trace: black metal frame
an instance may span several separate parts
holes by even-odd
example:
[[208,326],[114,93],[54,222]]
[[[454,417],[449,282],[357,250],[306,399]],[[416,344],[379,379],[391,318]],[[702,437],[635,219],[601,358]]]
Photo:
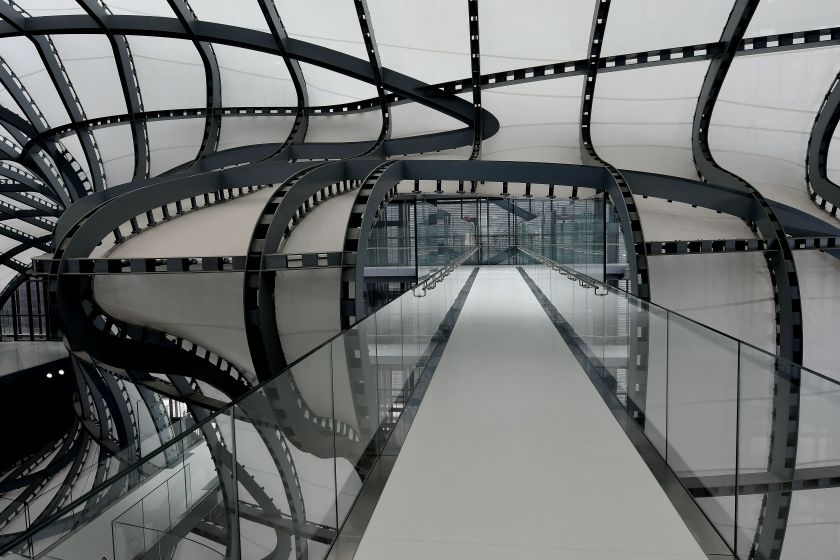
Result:
[[[711,153],[708,137],[714,107],[735,54],[758,4],[758,0],[736,0],[721,36],[724,48],[720,56],[711,61],[699,96],[692,127],[692,151],[698,172],[705,180],[749,193],[753,198],[752,216],[746,222],[768,246],[777,249],[764,252],[774,292],[777,329],[777,355],[796,364],[801,364],[803,357],[802,307],[795,262],[787,241],[784,227],[770,204],[760,192],[743,179],[719,166]],[[793,476],[798,440],[799,412],[799,378],[783,380],[777,375],[773,401],[773,423],[768,470],[787,481]],[[764,495],[757,528],[751,549],[751,555],[768,560],[780,558],[793,492],[770,492]]]

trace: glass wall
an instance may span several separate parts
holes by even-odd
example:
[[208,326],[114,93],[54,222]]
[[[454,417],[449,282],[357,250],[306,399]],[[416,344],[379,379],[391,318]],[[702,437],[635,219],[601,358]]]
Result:
[[[611,269],[613,278],[623,278],[627,260],[616,219],[602,192],[588,198],[486,197],[482,196],[460,197],[449,195],[432,196],[427,193],[415,196],[404,196],[390,202],[381,213],[370,234],[367,252],[365,275],[371,309],[376,309],[404,292],[413,282],[473,248],[478,249],[467,263],[485,265],[518,265],[529,261],[516,247],[525,247],[563,263],[583,274],[600,281],[609,280],[606,270]],[[613,241],[608,252],[606,243],[608,234]],[[608,256],[613,267],[608,267],[606,260]]]

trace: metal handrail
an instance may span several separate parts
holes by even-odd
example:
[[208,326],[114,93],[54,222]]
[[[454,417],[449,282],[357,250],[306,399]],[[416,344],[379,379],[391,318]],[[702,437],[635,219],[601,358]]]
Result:
[[[418,298],[425,297],[429,291],[433,290],[437,284],[449,275],[453,271],[477,251],[479,247],[475,247],[470,250],[457,257],[439,269],[433,272],[420,281],[414,286],[411,289],[413,296]],[[418,294],[418,288],[423,290]]]
[[[594,294],[598,296],[603,297],[608,295],[608,290],[606,286],[586,275],[564,266],[544,256],[519,246],[516,246],[520,251],[532,258],[544,264],[555,271],[559,272],[573,281],[577,281],[580,286],[585,289],[594,288]],[[598,291],[599,287],[604,289],[603,294]]]

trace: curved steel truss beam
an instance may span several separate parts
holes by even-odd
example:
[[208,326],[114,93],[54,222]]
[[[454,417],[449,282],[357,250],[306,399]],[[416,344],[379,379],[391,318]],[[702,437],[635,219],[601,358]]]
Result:
[[303,143],[308,130],[309,116],[307,109],[309,105],[305,77],[298,61],[289,57],[286,51],[286,43],[288,36],[273,0],[257,0],[261,10],[290,75],[294,86],[297,98],[297,106],[295,110],[295,121],[286,139],[277,151],[280,152],[293,143]]
[[[724,46],[721,55],[711,61],[704,80],[693,120],[692,135],[692,150],[696,167],[701,177],[710,182],[743,190],[751,194],[754,200],[752,217],[747,223],[768,243],[774,243],[779,250],[764,252],[774,291],[777,328],[777,354],[785,361],[801,365],[803,356],[802,307],[795,262],[786,238],[784,227],[771,206],[759,191],[742,178],[720,167],[713,157],[709,143],[708,134],[714,109],[725,79],[741,41],[758,4],[758,0],[736,0],[721,36],[721,42]],[[780,374],[784,364],[777,362],[773,403],[773,415],[768,470],[787,481],[793,476],[798,442],[799,410],[799,376],[797,367],[792,368],[788,377]],[[780,559],[792,497],[792,492],[765,493],[762,503],[750,556],[771,560]]]
[[201,145],[195,161],[216,151],[221,131],[221,119],[214,114],[222,107],[221,77],[218,62],[212,44],[199,38],[195,31],[198,20],[187,0],[168,0],[169,5],[198,51],[204,67],[207,98],[207,115],[205,119],[205,128]]
[[[86,118],[82,105],[52,40],[48,35],[27,35],[34,45],[60,98],[65,109],[72,120],[85,120]],[[92,186],[93,190],[101,190],[105,188],[105,175],[101,157],[93,134],[89,131],[78,134],[93,181]],[[0,3],[0,16],[15,28],[22,31],[26,25],[29,18],[27,13],[10,0],[5,3]]]
[[806,157],[806,174],[809,196],[817,205],[832,216],[837,218],[837,210],[840,205],[840,186],[831,181],[828,176],[827,165],[828,152],[833,135],[840,120],[840,73],[838,73],[825,96],[817,114],[809,139]]
[[371,20],[370,12],[366,0],[354,0],[354,4],[363,39],[374,78],[382,120],[379,136],[371,146],[360,155],[362,156],[371,155],[377,152],[391,133],[390,111],[387,97],[382,78],[382,66]]
[[470,44],[471,70],[471,84],[473,96],[473,105],[475,109],[475,125],[473,129],[474,133],[470,160],[477,160],[480,156],[482,140],[481,119],[482,104],[481,101],[481,87],[480,50],[479,21],[479,7],[478,0],[468,0],[468,9]]
[[146,120],[136,119],[136,115],[143,113],[142,95],[133,59],[127,39],[124,35],[117,35],[110,33],[104,23],[104,18],[112,13],[107,7],[96,0],[77,0],[82,7],[90,16],[94,18],[106,34],[112,49],[125,102],[130,118],[130,123],[134,148],[134,163],[133,180],[139,180],[148,177],[150,169],[150,153]]
[[[628,259],[631,291],[645,301],[650,301],[650,282],[645,239],[631,184],[620,170],[599,156],[592,141],[591,132],[592,114],[601,50],[606,29],[611,0],[601,0],[596,3],[591,30],[589,56],[583,82],[580,123],[580,144],[582,161],[587,164],[604,166],[609,176],[606,191],[612,203],[621,225],[621,231]],[[649,319],[646,313],[632,313],[630,331],[633,335],[630,339],[631,358],[627,376],[628,396],[627,401],[631,416],[642,426],[646,409],[647,385],[648,342]]]

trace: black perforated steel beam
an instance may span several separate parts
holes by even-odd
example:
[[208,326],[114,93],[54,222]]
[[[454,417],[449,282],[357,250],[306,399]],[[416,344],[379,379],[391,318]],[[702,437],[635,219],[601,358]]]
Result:
[[140,180],[148,177],[150,170],[150,153],[146,121],[135,117],[143,112],[142,95],[133,59],[127,39],[124,35],[116,35],[110,32],[105,24],[104,17],[111,13],[108,7],[96,0],[76,0],[89,15],[95,19],[107,36],[112,49],[128,115],[131,128],[134,151],[134,163],[133,180]]
[[207,114],[205,118],[205,127],[201,145],[195,160],[215,152],[218,145],[221,129],[221,119],[214,114],[222,107],[221,77],[218,63],[212,43],[200,39],[195,31],[199,21],[187,0],[167,0],[183,28],[196,47],[204,66],[207,100]]
[[297,100],[297,106],[295,110],[295,121],[284,143],[278,148],[277,153],[281,152],[292,143],[304,141],[308,130],[309,116],[307,109],[309,104],[305,78],[298,61],[289,57],[285,47],[288,36],[273,0],[257,0],[261,10],[290,75],[295,89]]
[[827,163],[828,153],[834,132],[840,120],[840,72],[833,81],[820,106],[810,134],[806,156],[806,173],[809,196],[815,203],[833,217],[837,217],[837,210],[840,205],[840,186],[830,180],[828,176]]
[[[60,98],[65,109],[72,120],[84,120],[86,116],[67,72],[50,37],[46,35],[27,35],[35,47]],[[78,135],[90,171],[93,190],[101,190],[105,188],[105,178],[104,169],[95,139],[91,132],[83,132]],[[23,31],[27,23],[23,10],[12,1],[8,0],[6,4],[0,2],[0,16],[15,28]]]
[[470,45],[471,75],[471,84],[473,101],[473,105],[475,109],[474,130],[472,148],[470,159],[476,161],[480,156],[482,142],[481,117],[482,108],[481,97],[481,80],[479,18],[479,7],[478,0],[467,0],[469,23]]
[[381,146],[391,133],[391,115],[386,92],[384,88],[382,76],[382,64],[375,38],[373,25],[366,0],[353,0],[366,51],[372,70],[380,108],[382,121],[379,136],[369,148],[359,155],[362,156],[378,154]]
[[[774,291],[777,327],[776,352],[784,360],[801,365],[803,356],[802,309],[795,262],[786,240],[785,230],[773,209],[763,195],[745,180],[719,166],[712,155],[708,135],[713,112],[726,76],[754,12],[759,0],[736,0],[721,36],[722,54],[711,61],[702,86],[692,125],[692,151],[698,172],[706,181],[746,191],[753,196],[753,216],[748,222],[767,244],[775,243],[780,250],[764,252]],[[797,452],[799,416],[799,371],[793,368],[789,379],[781,375],[782,364],[778,360],[773,401],[773,416],[768,470],[787,480],[793,475]],[[751,551],[752,556],[768,560],[775,560],[781,557],[792,496],[791,492],[772,492],[764,495]]]
[[[586,164],[602,166],[608,173],[606,191],[618,217],[628,260],[631,291],[644,301],[650,301],[650,283],[645,240],[642,225],[630,183],[619,169],[600,157],[592,141],[591,130],[592,117],[601,50],[606,30],[611,0],[599,0],[596,4],[592,25],[589,53],[583,86],[580,123],[580,144],[582,161]],[[630,331],[633,335],[630,339],[630,361],[627,376],[628,396],[627,401],[630,414],[640,425],[644,425],[646,406],[649,320],[646,313],[632,313]]]

